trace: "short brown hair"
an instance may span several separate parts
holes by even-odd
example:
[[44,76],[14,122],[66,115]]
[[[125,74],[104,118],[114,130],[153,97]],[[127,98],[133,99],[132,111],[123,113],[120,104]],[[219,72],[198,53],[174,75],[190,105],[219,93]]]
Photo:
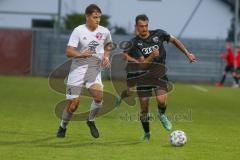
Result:
[[100,8],[95,4],[91,4],[87,7],[86,7],[85,11],[85,15],[90,15],[94,12],[97,12],[102,13]]
[[149,21],[148,17],[146,16],[148,15],[143,14],[139,14],[141,15],[136,16],[135,21],[136,25],[139,20],[145,21]]

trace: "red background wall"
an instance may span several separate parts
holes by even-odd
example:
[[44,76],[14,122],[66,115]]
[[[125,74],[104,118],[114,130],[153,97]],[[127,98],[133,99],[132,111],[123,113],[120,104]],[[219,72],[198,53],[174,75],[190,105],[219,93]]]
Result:
[[29,74],[31,70],[31,48],[32,34],[31,30],[1,29],[0,30],[0,74]]

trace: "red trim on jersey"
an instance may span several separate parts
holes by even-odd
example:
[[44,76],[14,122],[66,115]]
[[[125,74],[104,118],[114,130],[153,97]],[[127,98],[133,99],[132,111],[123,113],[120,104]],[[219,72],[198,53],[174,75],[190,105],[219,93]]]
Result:
[[240,50],[238,50],[236,58],[236,64],[239,69],[240,67]]
[[223,56],[223,57],[226,61],[227,62],[227,66],[234,66],[234,56],[233,52],[231,48],[227,48],[227,52],[226,55]]

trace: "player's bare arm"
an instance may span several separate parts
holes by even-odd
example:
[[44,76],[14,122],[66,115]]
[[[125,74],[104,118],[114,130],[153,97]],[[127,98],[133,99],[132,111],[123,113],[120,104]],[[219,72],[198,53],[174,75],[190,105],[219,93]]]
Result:
[[102,67],[104,68],[109,66],[110,65],[109,56],[110,56],[113,45],[112,42],[108,42],[105,46],[104,49],[104,53],[102,61]]
[[154,48],[152,53],[146,58],[143,57],[145,56],[142,56],[137,59],[139,63],[140,61],[141,63],[141,67],[144,69],[146,69],[151,63],[154,59],[156,57],[160,55],[158,54],[160,54],[158,49]]
[[127,54],[129,53],[123,52],[122,54],[122,58],[127,61],[138,63],[139,63],[139,61],[129,55]]
[[66,51],[66,53],[67,57],[72,58],[84,58],[91,57],[93,53],[91,53],[93,52],[89,49],[84,50],[81,54],[75,47],[67,46]]
[[139,57],[138,60],[140,62],[144,63],[148,63],[152,62],[155,57],[159,56],[159,54],[160,54],[158,49],[154,48],[151,54],[149,54],[151,55],[146,58],[144,58],[144,56]]
[[183,44],[182,42],[175,37],[171,35],[170,40],[169,41],[173,44],[184,53],[191,63],[192,62],[196,62],[196,58],[194,54],[190,53]]
[[[124,59],[131,62],[140,63],[140,62],[143,63],[148,63],[152,62],[154,58],[158,55],[158,51],[156,51],[149,56],[150,57],[144,58],[144,56],[141,56],[137,59],[134,58],[130,56],[126,53],[122,53],[123,57],[123,59]],[[147,64],[142,64],[146,67]]]

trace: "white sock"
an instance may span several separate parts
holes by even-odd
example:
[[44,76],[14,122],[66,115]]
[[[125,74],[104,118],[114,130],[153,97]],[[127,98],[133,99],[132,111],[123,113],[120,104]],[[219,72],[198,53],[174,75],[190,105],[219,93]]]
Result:
[[72,113],[68,111],[68,107],[66,106],[63,111],[62,115],[62,119],[60,125],[63,129],[65,129],[70,120],[72,116]]
[[93,100],[91,104],[89,115],[88,117],[88,121],[95,121],[95,118],[97,114],[98,113],[101,106],[102,106],[102,102],[98,103],[97,103]]

